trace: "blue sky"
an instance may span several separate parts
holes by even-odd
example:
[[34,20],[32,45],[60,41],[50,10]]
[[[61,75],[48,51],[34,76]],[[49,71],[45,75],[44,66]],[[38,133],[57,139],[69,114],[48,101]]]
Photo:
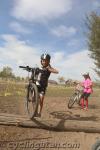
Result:
[[5,66],[9,66],[13,68],[15,74],[23,76],[28,75],[17,67],[20,65],[29,65],[34,67],[36,64],[40,67],[40,55],[45,52],[49,53],[52,57],[51,61],[51,65],[59,70],[59,75],[51,75],[51,79],[56,79],[60,76],[62,76],[66,79],[70,78],[77,79],[82,79],[82,73],[89,72],[92,78],[95,79],[96,77],[95,73],[92,68],[95,68],[93,61],[89,57],[89,53],[86,41],[86,36],[85,34],[86,30],[85,21],[86,15],[92,13],[90,12],[95,11],[100,14],[100,0],[83,0],[85,1],[79,0],[37,0],[1,0],[0,3],[0,54],[1,52],[0,59],[0,63],[1,69]]

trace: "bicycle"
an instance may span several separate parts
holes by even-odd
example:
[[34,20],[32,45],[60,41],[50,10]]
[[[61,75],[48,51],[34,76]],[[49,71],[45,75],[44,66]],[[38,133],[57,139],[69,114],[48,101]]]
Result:
[[100,150],[100,140],[99,140],[92,146],[92,150]]
[[75,103],[76,102],[79,106],[80,104],[81,97],[82,93],[82,90],[78,90],[76,89],[73,95],[69,98],[68,107],[70,110]]
[[39,68],[32,68],[28,66],[19,66],[19,68],[21,68],[29,72],[31,72],[31,79],[30,77],[29,82],[27,87],[26,102],[26,106],[28,114],[30,118],[31,119],[35,117],[37,113],[39,103],[39,99],[38,86],[36,83],[38,75],[41,71]]

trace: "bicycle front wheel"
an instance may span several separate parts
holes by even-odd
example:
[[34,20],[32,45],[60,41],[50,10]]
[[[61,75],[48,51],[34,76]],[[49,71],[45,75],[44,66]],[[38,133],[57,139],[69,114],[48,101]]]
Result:
[[38,109],[39,99],[38,89],[36,85],[33,83],[31,83],[28,88],[27,93],[27,110],[28,114],[31,119],[35,117],[36,114]]
[[79,93],[78,95],[77,102],[78,105],[81,105],[81,95],[83,94]]
[[69,98],[68,107],[70,110],[76,101],[77,99],[77,94],[75,93]]

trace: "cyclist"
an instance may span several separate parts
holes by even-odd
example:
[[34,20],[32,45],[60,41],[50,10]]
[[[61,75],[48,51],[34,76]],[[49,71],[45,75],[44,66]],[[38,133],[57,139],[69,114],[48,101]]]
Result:
[[38,88],[40,99],[40,103],[37,114],[36,116],[39,117],[41,117],[41,114],[43,106],[44,98],[47,86],[48,86],[48,80],[51,73],[55,73],[58,74],[58,70],[57,70],[52,67],[51,68],[50,62],[51,56],[48,54],[42,54],[41,57],[41,70],[42,70],[40,74],[39,72],[38,79],[38,83],[37,84],[39,85]]
[[[88,98],[92,92],[93,92],[92,87],[93,84],[91,79],[89,73],[84,73],[86,74],[83,74],[84,79],[85,79],[81,84],[83,88],[83,93],[81,97],[81,105],[82,109],[85,109],[88,110]],[[86,107],[84,108],[84,99],[86,103]]]

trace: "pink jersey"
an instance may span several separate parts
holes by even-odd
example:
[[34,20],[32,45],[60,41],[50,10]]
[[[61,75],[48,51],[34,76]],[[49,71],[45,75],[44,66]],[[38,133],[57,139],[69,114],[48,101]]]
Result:
[[84,87],[84,92],[88,93],[92,93],[93,92],[92,87],[92,83],[91,79],[87,78],[89,79],[87,79],[82,82],[82,86]]

